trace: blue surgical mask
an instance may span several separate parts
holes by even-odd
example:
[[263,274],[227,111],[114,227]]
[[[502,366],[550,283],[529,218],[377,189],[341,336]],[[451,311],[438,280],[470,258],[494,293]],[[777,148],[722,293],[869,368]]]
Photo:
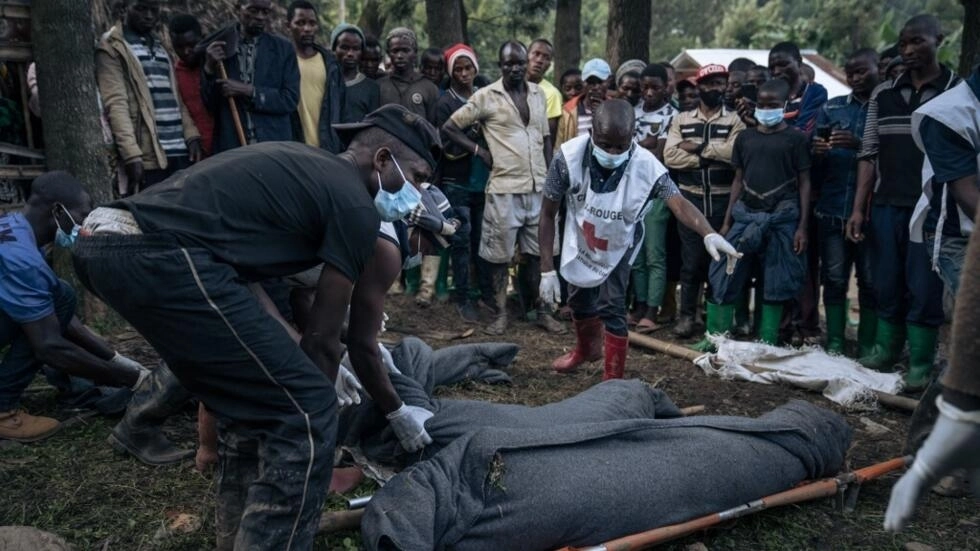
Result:
[[774,127],[784,120],[784,108],[768,109],[757,109],[755,111],[754,116],[759,123],[767,127]]
[[403,180],[403,184],[398,192],[392,193],[385,190],[382,185],[380,173],[378,173],[379,189],[374,199],[375,208],[384,222],[393,222],[399,220],[410,214],[421,201],[421,193],[408,181],[394,157],[391,157]]
[[57,228],[55,238],[55,243],[58,247],[67,248],[72,248],[76,241],[81,227],[76,223],[71,215],[65,207],[59,204],[56,208],[60,207],[71,222],[72,226],[70,232],[65,232],[60,226],[60,225],[56,216],[55,220]]
[[617,155],[613,155],[598,147],[593,140],[592,145],[592,152],[593,156],[602,168],[613,170],[617,168],[627,161],[630,155],[630,149],[628,149],[622,153]]

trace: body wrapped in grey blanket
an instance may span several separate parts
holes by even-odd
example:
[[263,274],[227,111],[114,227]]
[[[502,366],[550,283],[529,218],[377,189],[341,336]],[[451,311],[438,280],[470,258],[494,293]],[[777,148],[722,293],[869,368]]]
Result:
[[369,502],[362,524],[363,545],[369,550],[440,550],[469,551],[554,549],[565,545],[584,546],[727,509],[790,488],[803,480],[833,475],[841,469],[852,432],[839,415],[806,402],[792,401],[756,419],[716,416],[664,419],[634,418],[602,422],[495,428],[485,423],[453,440],[434,456],[411,467],[391,479]]
[[525,429],[639,418],[647,419],[679,417],[681,413],[664,392],[653,388],[639,380],[616,380],[604,382],[561,402],[535,407],[470,400],[441,399],[432,397],[434,387],[468,380],[491,382],[510,382],[510,377],[500,370],[510,364],[517,352],[517,345],[498,343],[466,344],[434,350],[418,338],[408,337],[391,350],[393,362],[401,373],[390,373],[390,380],[405,404],[424,408],[435,413],[424,425],[434,441],[420,453],[406,454],[384,417],[370,400],[344,410],[340,418],[340,441],[344,446],[359,448],[368,460],[387,466],[399,468],[432,456],[459,437],[483,427]]

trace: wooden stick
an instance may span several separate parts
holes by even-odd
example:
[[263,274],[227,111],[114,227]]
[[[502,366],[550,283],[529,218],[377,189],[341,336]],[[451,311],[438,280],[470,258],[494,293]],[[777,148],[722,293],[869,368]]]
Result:
[[[227,100],[228,100],[231,113],[237,136],[241,145],[243,146],[247,145],[247,141],[239,113],[237,108],[237,104],[234,97],[228,97]],[[224,80],[228,80],[227,72],[223,61],[219,61],[218,68],[220,78]]]
[[329,511],[322,514],[318,524],[318,534],[327,534],[347,530],[355,530],[359,528],[365,511],[363,508],[349,511]]
[[[690,361],[692,362],[704,354],[683,346],[633,332],[629,332],[629,342],[638,346]],[[882,404],[897,409],[910,412],[914,411],[918,405],[920,401],[909,398],[874,390],[873,391],[877,399]],[[750,364],[741,364],[744,368],[759,375],[773,370]]]
[[680,412],[685,416],[689,416],[702,413],[707,409],[704,405],[697,405],[681,408],[680,407]]

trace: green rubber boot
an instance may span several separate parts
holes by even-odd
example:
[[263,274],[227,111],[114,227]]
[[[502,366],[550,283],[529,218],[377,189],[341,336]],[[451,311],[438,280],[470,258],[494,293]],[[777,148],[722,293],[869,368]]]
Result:
[[715,352],[715,347],[707,337],[708,334],[725,334],[730,332],[733,326],[733,320],[735,308],[735,304],[715,304],[711,302],[707,302],[706,315],[707,313],[706,328],[706,336],[699,342],[691,346],[692,349],[701,352]]
[[780,328],[780,322],[782,317],[783,307],[782,303],[763,303],[759,333],[759,340],[765,344],[778,345]]
[[847,303],[841,304],[825,304],[826,326],[827,336],[825,348],[826,352],[833,354],[841,355],[844,353],[845,341],[845,332],[847,320]]
[[918,391],[923,389],[928,385],[936,354],[936,348],[938,337],[938,329],[909,323],[907,328],[909,347],[909,368],[904,378],[906,391]]
[[859,315],[858,338],[859,349],[858,356],[860,358],[869,356],[873,353],[878,322],[878,318],[875,312],[869,308],[861,308]]
[[871,354],[860,358],[858,362],[868,368],[880,371],[891,371],[901,354],[905,339],[905,324],[898,325],[878,317],[875,335],[875,342]]
[[444,302],[448,300],[450,294],[449,283],[449,267],[450,261],[449,248],[443,250],[439,253],[440,261],[437,279],[435,285],[435,291],[437,300]]
[[413,296],[417,294],[419,290],[421,282],[421,266],[408,269],[404,272],[405,278],[405,294]]

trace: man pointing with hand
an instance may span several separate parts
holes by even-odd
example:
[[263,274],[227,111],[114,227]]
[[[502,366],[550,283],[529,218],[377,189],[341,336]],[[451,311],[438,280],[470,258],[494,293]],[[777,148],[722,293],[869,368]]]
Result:
[[682,196],[663,165],[649,152],[633,141],[635,122],[633,108],[625,100],[607,100],[595,110],[591,135],[580,136],[562,145],[550,168],[545,185],[539,239],[541,250],[541,270],[540,297],[555,305],[560,297],[558,277],[553,264],[553,244],[556,215],[563,200],[567,207],[560,265],[561,274],[569,283],[569,305],[572,309],[577,344],[573,350],[554,361],[553,368],[559,372],[570,372],[583,363],[605,357],[603,379],[622,378],[628,346],[625,297],[631,266],[644,233],[642,221],[654,198],[663,200],[681,224],[703,236],[706,249],[716,261],[725,253],[733,263],[740,255],[723,237],[716,233],[700,211]]

